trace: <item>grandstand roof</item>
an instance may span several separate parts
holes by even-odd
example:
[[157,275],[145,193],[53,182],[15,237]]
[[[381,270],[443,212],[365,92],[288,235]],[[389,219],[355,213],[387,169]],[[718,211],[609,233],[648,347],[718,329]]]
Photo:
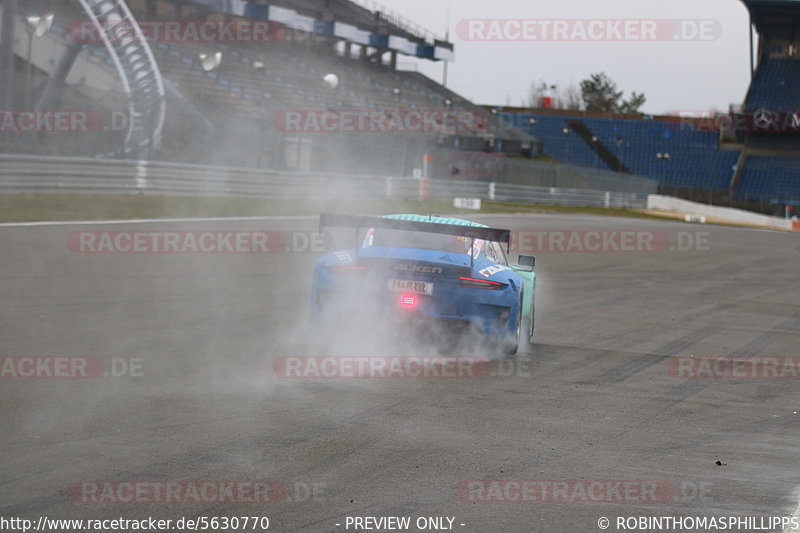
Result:
[[373,0],[167,0],[173,2],[198,4],[216,12],[241,17],[278,22],[299,30],[322,35],[328,35],[359,44],[435,61],[442,60],[451,62],[454,58],[454,44],[439,39],[433,33],[385,8]]
[[322,20],[327,16],[342,22],[346,22],[377,33],[383,31],[415,40],[438,39],[436,34],[392,12],[373,0],[268,0],[256,0],[256,3],[273,4],[293,9],[306,15]]
[[749,11],[753,22],[756,26],[758,32],[767,39],[775,39],[796,40],[800,38],[800,0],[742,0]]

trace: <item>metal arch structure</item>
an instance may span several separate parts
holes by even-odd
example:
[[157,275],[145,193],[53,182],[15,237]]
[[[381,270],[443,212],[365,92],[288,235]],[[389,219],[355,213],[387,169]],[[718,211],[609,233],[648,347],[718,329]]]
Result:
[[149,151],[160,146],[166,111],[166,104],[164,80],[145,36],[124,0],[78,0],[93,23],[111,58],[122,82],[124,92],[128,97],[128,120],[126,137],[122,151],[124,155],[146,157]]

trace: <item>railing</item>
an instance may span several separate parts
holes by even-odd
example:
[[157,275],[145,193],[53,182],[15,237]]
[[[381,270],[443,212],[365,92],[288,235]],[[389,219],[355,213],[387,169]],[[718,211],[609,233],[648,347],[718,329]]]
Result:
[[[304,198],[308,197],[417,199],[423,189],[421,180],[407,177],[335,175],[192,165],[144,161],[66,158],[14,155],[0,155],[0,193],[139,194],[276,198]],[[427,189],[432,198],[447,198],[466,197],[523,204],[644,208],[647,202],[647,194],[507,184],[482,181],[436,180],[431,180]]]
[[394,25],[405,30],[413,35],[422,37],[429,41],[440,38],[434,32],[387,8],[375,0],[351,0],[356,4],[374,13],[379,12],[382,18]]

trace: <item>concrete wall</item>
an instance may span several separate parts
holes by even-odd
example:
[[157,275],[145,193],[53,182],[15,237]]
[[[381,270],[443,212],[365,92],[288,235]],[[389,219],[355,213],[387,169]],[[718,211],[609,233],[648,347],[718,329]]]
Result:
[[723,221],[788,230],[794,229],[800,232],[800,223],[791,220],[763,215],[738,209],[701,204],[673,197],[660,195],[648,195],[647,209],[690,215],[703,216]]

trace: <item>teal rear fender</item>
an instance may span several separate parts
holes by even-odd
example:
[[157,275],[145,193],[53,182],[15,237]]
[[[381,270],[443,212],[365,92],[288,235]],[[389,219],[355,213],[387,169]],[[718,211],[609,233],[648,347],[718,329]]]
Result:
[[536,277],[535,272],[515,270],[516,272],[524,281],[523,310],[524,317],[530,317],[532,312],[535,295],[535,291]]

